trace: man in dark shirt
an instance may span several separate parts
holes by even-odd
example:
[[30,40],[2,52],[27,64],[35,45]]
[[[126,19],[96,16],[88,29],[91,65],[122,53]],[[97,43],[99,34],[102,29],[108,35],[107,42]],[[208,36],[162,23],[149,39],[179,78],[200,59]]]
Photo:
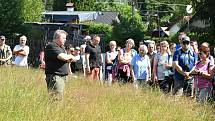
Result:
[[87,66],[87,70],[88,74],[91,78],[93,80],[99,80],[100,68],[100,67],[102,64],[101,49],[102,48],[98,45],[100,41],[100,37],[96,35],[97,36],[94,36],[90,44],[86,46],[85,51],[86,60]]
[[69,72],[69,69],[68,62],[72,61],[75,58],[71,55],[67,54],[65,49],[64,46],[64,45],[66,41],[66,37],[68,34],[63,30],[56,30],[53,37],[53,42],[49,43],[46,47],[45,52],[45,61],[46,65],[45,70],[47,86],[50,97],[51,96],[57,99],[61,100],[63,97],[63,93],[65,84],[64,82]]

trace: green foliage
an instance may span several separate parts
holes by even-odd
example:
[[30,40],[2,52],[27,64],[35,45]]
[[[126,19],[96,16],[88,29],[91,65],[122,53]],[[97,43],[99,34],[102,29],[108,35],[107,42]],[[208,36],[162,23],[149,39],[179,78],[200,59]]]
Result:
[[[210,24],[210,27],[204,28],[190,27],[191,33],[188,32],[187,34],[191,37],[191,39],[197,40],[200,43],[207,41],[208,42],[211,44],[215,44],[214,39],[215,41],[215,34],[214,36],[215,26],[215,9],[214,11],[215,1],[213,0],[190,0],[192,4],[194,9],[195,19],[203,20]],[[174,35],[176,36],[172,37],[173,40],[177,40],[177,36],[179,35]]]
[[145,17],[144,15],[143,20],[148,22],[148,28],[147,35],[149,35],[150,36],[153,29],[157,29],[162,26],[166,26],[179,22],[182,18],[183,20],[183,16],[188,15],[186,12],[186,5],[190,4],[190,1],[192,0],[177,0],[179,1],[173,0],[145,0],[146,2],[143,9],[146,11],[144,13],[148,15],[146,16]]
[[16,1],[12,0],[1,0],[0,3],[0,23],[1,27],[0,28],[0,32],[4,34],[13,33],[18,32],[16,31],[22,30],[22,27],[20,26],[23,22],[23,18],[21,16],[20,18],[21,10],[20,12],[21,8],[21,2]]
[[[106,2],[105,2],[101,0],[99,3],[99,0],[53,0],[55,2],[51,2],[49,3],[53,4],[53,10],[66,10],[66,6],[65,6],[67,2],[71,2],[74,3],[75,7],[75,10],[78,11],[112,11],[116,10],[116,4],[112,2],[114,2],[114,0],[106,0]],[[52,1],[52,0],[48,0],[51,1]]]
[[[110,2],[114,2],[114,0],[106,0],[106,2],[99,2],[99,0],[74,0],[72,1],[74,2],[76,6],[75,9],[79,11],[110,11],[115,10],[113,9],[117,6],[113,3],[107,3]],[[100,0],[101,1],[103,0]]]
[[53,6],[54,0],[43,0],[43,1],[45,5],[45,10],[50,11],[54,10],[53,9]]
[[119,19],[120,19],[120,23],[115,22],[113,25],[113,39],[117,41],[119,45],[124,45],[125,41],[129,38],[130,38],[134,39],[136,44],[139,45],[139,41],[143,40],[144,36],[144,32],[146,31],[146,24],[144,24],[141,17],[137,11],[135,14],[133,19],[132,17],[131,6],[125,5],[118,5],[118,11],[120,12],[120,16]]
[[[195,40],[200,44],[204,42],[208,42],[210,45],[214,45],[215,43],[214,39],[214,35],[211,34],[207,32],[191,32],[186,34],[192,39],[190,40]],[[178,43],[178,39],[179,33],[175,34],[175,35],[171,37],[171,42],[174,42]]]
[[[214,43],[215,37],[214,33],[215,29],[215,11],[214,7],[215,5],[215,1],[213,0],[192,0],[193,5],[196,11],[199,11],[199,15],[201,20],[209,20],[210,24],[210,27],[206,29],[205,28],[204,34],[199,31],[198,30],[196,36],[200,36],[209,37],[204,39],[207,41],[208,40],[211,42],[209,43]],[[198,38],[201,39],[202,39],[202,37]],[[205,34],[206,33],[208,34]]]
[[0,29],[0,33],[10,36],[14,35],[14,33],[24,33],[27,31],[25,27],[22,25],[26,22],[36,22],[41,21],[42,12],[44,11],[44,5],[42,1],[43,0],[1,0],[0,3],[0,25],[1,25]]
[[75,9],[79,11],[100,11],[104,8],[106,8],[104,3],[98,4],[97,5],[96,0],[77,0],[73,3],[75,3],[76,7]]
[[103,41],[105,41],[105,43],[108,43],[110,40],[112,36],[112,28],[114,28],[110,25],[106,24],[101,24],[91,23],[93,24],[88,24],[88,28],[87,31],[91,34],[100,34],[104,35]]
[[170,41],[173,42],[178,43],[178,39],[179,33],[175,34],[175,35],[171,37]]
[[53,10],[58,11],[62,11],[66,10],[66,3],[69,2],[73,2],[75,6],[75,10],[80,11],[102,11],[107,10],[107,8],[108,4],[104,3],[96,3],[96,0],[54,0],[53,5]]
[[44,5],[42,1],[43,0],[20,0],[22,1],[21,4],[21,17],[23,18],[24,22],[37,22],[41,21],[42,16],[42,12],[44,12]]
[[187,35],[194,40],[197,40],[199,44],[203,42],[207,42],[212,45],[214,45],[215,43],[214,38],[215,40],[214,35],[211,34],[207,32],[201,32],[203,33],[196,32],[192,32]]
[[[94,34],[104,34],[104,39],[106,43],[110,41],[111,40],[115,40],[120,45],[124,45],[124,41],[129,38],[130,38],[134,39],[137,45],[139,44],[138,42],[144,39],[144,32],[146,29],[146,25],[143,23],[142,18],[138,12],[138,10],[135,14],[133,19],[132,14],[132,10],[131,6],[127,5],[115,4],[111,4],[112,8],[110,8],[114,11],[118,11],[120,15],[119,17],[120,21],[120,23],[114,22],[113,27],[109,26],[110,25],[99,24],[95,24],[89,25],[89,33]],[[85,8],[87,8],[86,6]]]
[[53,3],[53,10],[56,11],[65,11],[66,9],[66,3],[70,0],[54,0]]

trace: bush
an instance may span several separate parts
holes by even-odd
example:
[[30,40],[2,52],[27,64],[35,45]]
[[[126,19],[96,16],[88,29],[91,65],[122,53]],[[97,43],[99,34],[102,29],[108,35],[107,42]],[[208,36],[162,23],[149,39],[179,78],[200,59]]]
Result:
[[[203,42],[207,42],[212,45],[215,44],[214,38],[213,35],[207,32],[190,32],[192,33],[187,33],[187,34],[190,38],[191,40],[195,40],[199,43],[197,44],[201,44]],[[179,33],[175,34],[175,35],[171,37],[171,41],[174,42],[178,43],[178,39]]]
[[89,28],[88,26],[87,31],[89,31],[90,34],[103,34],[103,40],[104,40],[106,44],[111,40],[115,40],[119,46],[124,46],[125,42],[128,38],[131,38],[135,40],[135,44],[138,45],[139,45],[139,41],[143,40],[144,39],[144,35],[147,28],[147,25],[143,23],[142,18],[137,10],[132,18],[132,10],[131,6],[127,5],[115,5],[117,6],[114,11],[119,11],[120,17],[119,15],[120,23],[116,22],[114,22],[112,26],[110,25],[104,24],[100,24],[92,23],[88,24]]
[[113,27],[111,25],[105,24],[101,24],[91,23],[93,24],[88,24],[88,26],[87,31],[91,34],[101,34],[105,36],[103,36],[103,40],[106,44],[107,43],[111,40],[112,36],[112,31]]
[[200,44],[203,42],[208,42],[210,44],[215,44],[214,39],[212,35],[206,32],[198,33],[200,32],[191,32],[193,33],[189,33],[188,36],[192,39],[190,40],[194,40],[198,41],[199,45]]

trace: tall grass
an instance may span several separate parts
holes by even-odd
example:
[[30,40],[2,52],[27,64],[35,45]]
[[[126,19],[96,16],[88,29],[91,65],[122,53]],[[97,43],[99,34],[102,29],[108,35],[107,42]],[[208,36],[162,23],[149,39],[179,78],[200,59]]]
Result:
[[49,99],[47,93],[44,73],[42,70],[17,68],[10,68],[0,67],[0,120],[3,121],[215,121],[215,112],[212,106],[202,106],[194,102],[196,101],[185,98],[177,98],[170,96],[163,95],[163,94],[156,90],[146,89],[134,89],[132,85],[128,85],[120,86],[116,84],[112,86],[102,85],[98,83],[93,83],[86,79],[80,76],[77,80],[70,77],[66,83],[65,95],[63,101],[53,101]]

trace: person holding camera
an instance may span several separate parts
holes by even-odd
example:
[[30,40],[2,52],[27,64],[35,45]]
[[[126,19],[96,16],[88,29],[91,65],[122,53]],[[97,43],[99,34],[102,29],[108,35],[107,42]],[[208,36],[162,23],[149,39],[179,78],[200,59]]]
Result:
[[193,52],[190,46],[190,39],[188,36],[184,36],[180,38],[182,40],[179,40],[181,46],[182,47],[175,51],[175,52],[173,56],[173,67],[175,68],[174,77],[174,83],[173,94],[175,95],[182,96],[184,93],[185,95],[193,97],[194,95],[194,78],[191,76],[190,75],[191,70],[193,69],[198,60],[198,58],[197,54]]
[[14,65],[22,67],[28,67],[28,59],[27,61],[29,52],[29,46],[26,45],[27,39],[27,37],[23,35],[22,37],[21,35],[19,42],[20,44],[15,46],[13,50],[13,54],[15,55],[15,59],[13,63]]

